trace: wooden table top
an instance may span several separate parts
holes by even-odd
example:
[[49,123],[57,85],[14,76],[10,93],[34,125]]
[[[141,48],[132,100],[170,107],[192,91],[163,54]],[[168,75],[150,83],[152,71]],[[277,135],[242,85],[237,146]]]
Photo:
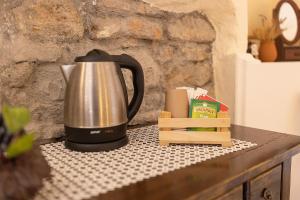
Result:
[[261,173],[300,152],[300,137],[286,134],[239,126],[232,126],[231,131],[234,138],[252,142],[259,145],[252,148],[232,153],[210,160],[196,164],[156,177],[121,188],[93,198],[90,200],[102,199],[100,200],[111,199],[115,200],[122,199],[153,199],[157,200],[162,199],[184,199],[188,198],[193,199],[199,198],[204,199],[208,199],[213,194],[217,197],[230,189],[240,185],[247,180]]

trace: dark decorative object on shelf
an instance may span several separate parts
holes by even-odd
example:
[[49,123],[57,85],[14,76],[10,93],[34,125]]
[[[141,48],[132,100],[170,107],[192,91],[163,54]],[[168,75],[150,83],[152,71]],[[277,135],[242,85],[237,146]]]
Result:
[[50,177],[50,168],[47,162],[41,153],[40,147],[37,145],[33,145],[34,141],[34,135],[31,133],[26,133],[24,128],[30,120],[30,112],[25,108],[15,108],[4,105],[2,109],[2,114],[0,114],[0,191],[0,200],[25,200],[33,198],[37,191],[42,187],[44,178]]
[[277,5],[273,12],[274,19],[279,21],[284,19],[284,23],[280,24],[280,28],[283,30],[281,35],[276,39],[276,45],[278,52],[278,56],[277,61],[300,61],[300,25],[299,27],[300,19],[300,11],[296,3],[292,0],[281,0]]
[[42,186],[42,180],[45,178],[50,178],[50,168],[47,162],[41,153],[40,149],[38,145],[35,145],[32,150],[14,159],[10,160],[4,160],[0,161],[0,175],[1,179],[0,184],[0,199],[15,200],[25,200],[32,199],[36,193]]
[[259,47],[258,43],[260,43],[260,41],[258,40],[249,40],[247,49],[247,53],[251,54],[254,58],[258,59],[259,53]]

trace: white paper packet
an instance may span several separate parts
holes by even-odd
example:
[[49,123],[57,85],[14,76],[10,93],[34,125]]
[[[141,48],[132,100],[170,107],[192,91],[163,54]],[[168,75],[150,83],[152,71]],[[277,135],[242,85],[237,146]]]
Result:
[[188,100],[189,98],[189,104],[191,103],[191,99],[194,99],[199,96],[203,95],[207,95],[208,91],[204,89],[200,88],[186,87],[178,87],[175,89],[183,89],[187,90]]

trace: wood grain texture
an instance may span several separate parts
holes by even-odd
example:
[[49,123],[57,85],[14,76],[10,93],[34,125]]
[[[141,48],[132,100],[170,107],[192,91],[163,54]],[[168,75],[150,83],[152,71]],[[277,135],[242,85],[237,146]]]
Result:
[[290,200],[290,194],[291,174],[291,159],[286,159],[282,164],[282,172],[281,193],[281,200]]
[[233,138],[254,142],[258,144],[256,147],[232,153],[210,160],[193,165],[159,176],[148,179],[92,198],[92,200],[100,199],[103,200],[111,199],[116,200],[123,200],[128,199],[133,200],[138,199],[161,200],[170,199],[174,200],[185,199],[212,199],[224,194],[236,187],[241,185],[251,179],[276,166],[289,159],[294,155],[300,152],[300,137],[263,130],[238,126],[232,126],[231,131]]
[[230,127],[230,118],[159,118],[158,120],[158,124],[159,128],[182,128],[201,127]]
[[262,174],[250,181],[250,199],[253,200],[264,200],[267,198],[268,194],[272,200],[280,200],[281,198],[281,178],[282,166],[280,165]]
[[243,198],[243,186],[241,185],[231,190],[225,194],[222,195],[214,199],[215,200],[242,200]]
[[[161,111],[159,115],[159,118],[171,118],[171,112],[165,111]],[[169,131],[172,129],[170,128],[160,128],[161,131]],[[163,144],[162,142],[161,144]]]
[[[162,111],[158,120],[159,134],[159,139],[160,145],[165,146],[172,144],[218,144],[224,147],[228,147],[232,146],[231,134],[229,130],[230,124],[230,120],[228,112],[218,112],[218,118],[170,118],[171,112]],[[206,128],[210,127],[217,128],[216,131],[188,131],[183,128],[191,128],[202,127]],[[180,128],[185,130],[175,130]]]
[[229,131],[225,132],[206,132],[200,131],[202,132],[196,131],[160,131],[159,136],[160,143],[164,144],[168,144],[172,143],[173,144],[221,144],[227,146],[231,146],[231,135]]
[[[217,118],[229,118],[230,117],[228,112],[221,112],[221,111],[217,113]],[[227,127],[220,127],[222,128],[217,128],[217,131],[220,132],[225,132],[229,131],[229,128]]]

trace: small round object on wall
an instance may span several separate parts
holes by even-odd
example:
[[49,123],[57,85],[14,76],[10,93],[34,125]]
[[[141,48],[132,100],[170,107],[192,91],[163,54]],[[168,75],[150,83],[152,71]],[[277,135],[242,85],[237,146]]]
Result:
[[299,22],[300,14],[299,9],[297,5],[294,1],[290,0],[281,0],[274,11],[274,15],[275,19],[281,22],[279,26],[282,31],[282,32],[281,36],[284,42],[285,43],[290,45],[293,44],[298,41],[300,37]]
[[279,27],[282,32],[280,36],[276,38],[276,45],[278,52],[278,56],[277,61],[300,61],[300,46],[299,48],[300,40],[299,42],[300,36],[300,10],[296,3],[292,0],[280,0],[273,12],[273,16],[274,20],[281,22],[280,23]]

